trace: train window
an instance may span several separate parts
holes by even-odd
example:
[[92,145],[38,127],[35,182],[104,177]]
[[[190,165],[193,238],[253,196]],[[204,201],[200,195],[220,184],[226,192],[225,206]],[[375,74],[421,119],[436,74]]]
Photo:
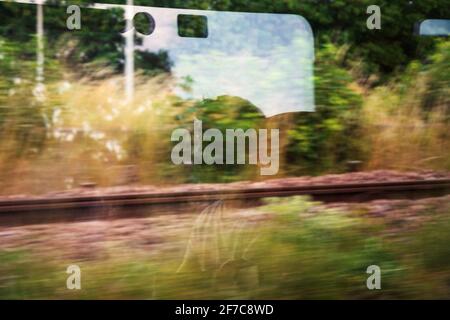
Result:
[[450,20],[438,19],[429,19],[419,23],[419,30],[418,34],[422,36],[449,36],[450,34]]
[[[0,0],[0,298],[119,298],[268,299],[449,298],[450,165],[450,74],[449,5],[444,1],[322,1],[110,0],[106,1]],[[61,270],[67,270],[71,281],[61,283]]]
[[[26,3],[2,3],[3,8],[12,14],[2,22],[4,50],[4,76],[6,82],[2,95],[7,111],[16,103],[33,107],[21,109],[20,124],[12,120],[3,122],[11,133],[4,138],[12,143],[2,151],[6,154],[19,152],[26,160],[28,173],[20,176],[11,168],[4,191],[36,193],[78,188],[86,183],[106,187],[123,184],[123,168],[135,167],[136,180],[143,184],[169,184],[183,182],[207,182],[215,176],[222,182],[239,180],[242,173],[253,179],[263,172],[258,166],[277,168],[269,171],[272,176],[279,173],[278,140],[277,127],[266,133],[271,118],[295,112],[311,112],[315,109],[313,72],[314,56],[313,33],[307,20],[298,15],[209,11],[131,6],[116,4],[96,4],[69,9],[52,3],[38,5]],[[184,144],[181,137],[174,141],[175,130],[182,128],[194,132],[194,119],[201,121],[203,130],[218,130],[224,135],[206,135],[199,148],[183,148],[176,143]],[[27,64],[13,64],[23,55],[16,47],[19,41],[27,41]],[[210,164],[222,174],[202,177],[202,171],[211,171]],[[268,146],[265,150],[249,155],[262,141]],[[33,21],[24,28],[19,22],[23,14]],[[34,136],[23,145],[16,137]],[[177,149],[186,160],[177,165]],[[227,130],[236,134],[226,141]],[[18,78],[15,83],[7,84],[12,78]]]
[[193,15],[178,15],[178,34],[182,37],[192,37],[207,38],[208,34],[207,17],[198,15],[197,16]]

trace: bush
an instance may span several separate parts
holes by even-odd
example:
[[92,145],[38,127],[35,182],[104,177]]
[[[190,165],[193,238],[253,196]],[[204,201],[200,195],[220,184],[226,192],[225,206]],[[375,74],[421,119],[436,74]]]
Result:
[[362,103],[362,96],[351,89],[352,79],[349,73],[341,67],[339,59],[340,53],[339,48],[331,44],[326,44],[316,54],[315,82],[316,112],[296,114],[288,134],[288,142],[286,158],[286,167],[289,172],[295,174],[318,174],[330,171],[344,171],[347,160],[362,160],[364,153],[363,143],[360,138],[361,125],[360,118]]

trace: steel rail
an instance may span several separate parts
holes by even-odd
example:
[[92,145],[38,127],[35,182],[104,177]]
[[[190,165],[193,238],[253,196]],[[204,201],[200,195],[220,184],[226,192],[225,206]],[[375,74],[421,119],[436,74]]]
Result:
[[364,201],[375,198],[389,198],[393,195],[397,195],[401,198],[415,195],[421,197],[434,193],[441,195],[450,193],[450,179],[438,179],[434,180],[398,181],[368,183],[301,186],[257,187],[242,188],[238,189],[181,191],[169,192],[133,193],[98,195],[27,199],[16,199],[0,200],[0,216],[5,213],[39,211],[109,207],[164,205],[180,205],[184,203],[191,203],[208,202],[221,200],[225,201],[254,200],[271,197],[284,197],[298,195],[308,195],[318,200],[327,201]]

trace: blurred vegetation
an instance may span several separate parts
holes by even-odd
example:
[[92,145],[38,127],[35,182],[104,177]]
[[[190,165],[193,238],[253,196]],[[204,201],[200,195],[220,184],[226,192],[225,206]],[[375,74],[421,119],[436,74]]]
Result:
[[[213,100],[183,101],[178,97],[159,94],[170,90],[172,63],[168,52],[135,52],[137,102],[129,103],[119,94],[123,89],[120,78],[123,68],[123,37],[118,33],[125,28],[122,10],[103,12],[92,10],[83,11],[83,29],[76,33],[65,31],[66,7],[45,7],[45,14],[45,82],[45,100],[36,91],[37,83],[35,78],[36,58],[36,6],[0,3],[0,129],[2,136],[0,143],[1,193],[27,192],[32,193],[71,188],[89,180],[103,186],[128,183],[132,181],[155,184],[190,182],[224,182],[259,178],[258,169],[250,166],[218,166],[176,167],[170,163],[170,143],[166,142],[173,128],[190,126],[194,117],[203,121],[206,128],[281,128],[280,176],[321,174],[346,171],[349,161],[363,161],[366,169],[392,168],[448,170],[450,165],[448,149],[449,79],[449,47],[447,39],[424,38],[413,35],[414,24],[425,18],[449,18],[449,7],[438,0],[400,2],[363,0],[350,4],[343,1],[254,1],[232,0],[214,1],[198,0],[144,1],[134,0],[135,5],[239,11],[301,14],[310,22],[314,30],[316,51],[315,74],[316,112],[291,114],[265,119],[255,105],[238,97],[219,97]],[[368,30],[365,25],[367,17],[366,9],[369,4],[379,4],[382,10],[382,30]],[[116,168],[134,166],[136,179],[122,179]],[[184,88],[188,90],[191,79],[185,79]],[[56,162],[59,174],[54,175]],[[143,38],[135,37],[138,45]]]
[[[177,250],[173,246],[139,255],[130,255],[126,248],[114,250],[110,248],[105,258],[77,262],[82,271],[82,290],[70,291],[66,289],[66,267],[74,262],[56,260],[43,262],[39,251],[0,251],[0,298],[78,298],[201,299],[391,299],[448,298],[450,275],[448,265],[450,260],[448,227],[450,222],[448,207],[430,209],[424,217],[415,217],[422,221],[418,227],[398,227],[403,225],[399,220],[374,216],[366,212],[357,210],[345,212],[340,209],[326,208],[303,197],[294,197],[285,199],[268,199],[266,205],[258,209],[259,213],[252,218],[244,217],[232,217],[217,203],[207,208],[198,217],[192,230],[185,229]],[[382,271],[382,290],[368,291],[366,285],[367,275],[366,270],[369,265],[378,265]]]
[[[181,101],[176,104],[176,108],[181,111],[176,116],[174,120],[178,127],[193,130],[193,120],[197,119],[202,121],[203,131],[214,128],[220,130],[225,138],[226,129],[241,129],[245,131],[249,129],[259,129],[265,127],[267,121],[258,109],[250,102],[237,97],[222,96],[215,99],[206,99],[200,102],[188,103]],[[226,165],[211,165],[185,166],[184,173],[188,178],[188,182],[200,182],[204,181],[221,182],[226,182],[235,181],[241,179],[250,179],[256,176],[258,168],[250,168],[250,166],[236,165]],[[225,140],[223,146],[225,151]]]
[[[83,29],[77,34],[65,32],[66,11],[56,7],[46,8],[45,25],[49,31],[45,38],[45,94],[37,90],[36,70],[36,8],[0,2],[0,193],[39,193],[75,187],[88,181],[104,186],[135,183],[170,184],[192,182],[258,179],[259,169],[242,166],[202,166],[191,168],[173,166],[170,161],[170,134],[174,128],[190,126],[194,118],[202,120],[205,129],[281,128],[281,176],[343,172],[349,160],[363,160],[367,169],[450,170],[449,108],[450,46],[448,39],[421,38],[413,35],[413,25],[425,18],[450,18],[450,7],[441,0],[413,1],[324,1],[169,0],[165,1],[135,0],[135,4],[203,9],[301,14],[310,22],[314,31],[316,52],[315,75],[316,112],[284,115],[266,119],[250,101],[226,96],[198,101],[186,101],[166,93],[173,82],[171,75],[172,62],[167,52],[135,52],[136,73],[135,102],[126,102],[122,94],[123,38],[117,33],[125,27],[120,10],[103,13],[90,11],[83,15]],[[262,209],[261,222],[223,221],[217,205],[202,213],[190,234],[185,233],[188,248],[140,257],[111,254],[107,259],[79,263],[83,271],[83,291],[69,293],[65,287],[67,261],[42,261],[39,253],[14,250],[0,252],[0,298],[278,298],[371,298],[449,298],[449,212],[444,207],[428,213],[433,218],[420,228],[393,232],[390,222],[359,212],[344,212],[325,208],[304,198],[271,199]],[[365,285],[365,267],[378,264],[383,271],[382,292],[369,292]],[[366,7],[379,4],[382,10],[382,31],[366,29]],[[121,167],[131,168],[132,174],[124,177],[119,171]],[[185,79],[184,89],[189,89],[190,79]],[[124,1],[109,0],[104,2],[124,4]]]
[[316,52],[315,83],[316,111],[312,113],[307,113],[295,115],[294,121],[288,133],[288,146],[286,166],[291,174],[318,174],[329,171],[341,172],[346,170],[346,161],[354,159],[363,160],[364,142],[361,138],[361,130],[360,117],[363,99],[361,94],[351,88],[353,80],[349,72],[341,66],[341,60],[346,48],[339,48],[328,42]]
[[[349,49],[345,60],[346,64],[359,59],[365,61],[361,81],[367,81],[374,73],[378,73],[383,77],[397,70],[401,70],[413,59],[424,59],[434,46],[432,39],[424,39],[413,35],[414,25],[418,22],[428,18],[441,19],[447,19],[450,15],[450,8],[441,0],[408,1],[394,2],[387,0],[362,0],[350,2],[343,0],[306,0],[302,1],[292,0],[281,1],[265,0],[254,1],[240,0],[134,0],[134,4],[150,6],[231,11],[299,14],[306,18],[312,26],[318,46],[326,39],[331,39],[335,45],[348,45]],[[382,11],[382,30],[376,31],[368,30],[366,26],[367,15],[366,10],[369,5],[379,5]],[[104,2],[115,3],[124,3],[119,0],[104,1]]]
[[398,75],[389,84],[375,88],[366,99],[361,123],[364,128],[362,136],[366,138],[366,142],[369,147],[370,154],[367,164],[367,168],[387,168],[405,170],[419,170],[425,168],[437,170],[450,170],[450,155],[447,151],[450,146],[449,114],[450,110],[449,92],[450,84],[449,72],[450,68],[450,42],[444,40],[439,42],[434,53],[430,55],[427,62],[413,61],[409,64],[405,72]]

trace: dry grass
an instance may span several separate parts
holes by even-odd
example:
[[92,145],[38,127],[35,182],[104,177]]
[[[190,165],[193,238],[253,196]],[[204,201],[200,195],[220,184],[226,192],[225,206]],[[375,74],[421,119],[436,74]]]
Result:
[[[170,79],[166,77],[146,78],[138,77],[135,88],[135,95],[133,101],[127,101],[124,96],[123,77],[119,75],[102,80],[74,79],[57,83],[52,90],[47,90],[49,104],[45,113],[47,118],[47,132],[44,147],[40,150],[33,150],[19,157],[14,154],[19,148],[14,132],[2,132],[0,164],[2,169],[1,181],[2,185],[1,193],[38,193],[69,188],[85,182],[94,182],[99,185],[110,185],[126,183],[128,171],[121,168],[133,164],[136,168],[145,167],[145,177],[156,178],[159,169],[156,164],[161,163],[164,149],[170,147],[170,139],[165,124],[172,124],[171,120],[174,116],[173,101],[170,97]],[[131,175],[140,175],[137,170]],[[28,104],[31,98],[23,100]]]
[[370,149],[370,156],[367,165],[367,169],[388,169],[411,170],[450,170],[450,146],[449,125],[444,105],[435,107],[431,110],[425,113],[420,105],[420,98],[424,93],[423,78],[418,78],[412,87],[408,89],[406,93],[402,95],[396,93],[395,88],[389,87],[380,87],[367,97],[363,111],[366,139]]

